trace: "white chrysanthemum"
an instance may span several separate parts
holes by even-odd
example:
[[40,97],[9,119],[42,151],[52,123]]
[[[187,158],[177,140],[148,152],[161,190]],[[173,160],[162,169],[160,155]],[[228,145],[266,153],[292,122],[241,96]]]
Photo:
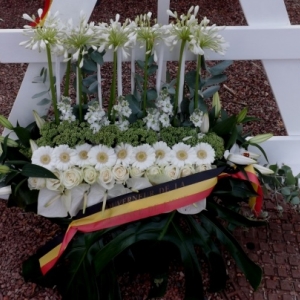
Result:
[[169,156],[171,152],[171,149],[169,148],[165,142],[159,141],[161,142],[156,142],[153,146],[155,153],[156,161],[155,161],[157,165],[162,166],[166,165],[170,162],[170,158]]
[[144,170],[154,164],[155,160],[155,153],[154,149],[150,145],[146,144],[138,146],[134,148],[133,149],[132,162],[132,166],[137,168],[141,170]]
[[197,165],[210,164],[214,162],[215,158],[215,151],[211,145],[207,143],[200,143],[194,147],[196,155],[196,163]]
[[53,168],[53,162],[54,164],[53,157],[53,148],[52,148],[49,146],[43,146],[45,147],[40,147],[36,150],[34,151],[31,159],[33,164],[35,164],[41,166],[50,170]]
[[133,152],[133,148],[130,144],[126,144],[122,143],[120,145],[116,146],[115,151],[117,158],[116,164],[121,164],[126,167],[130,165],[131,161],[131,157]]
[[72,149],[67,145],[61,145],[59,146],[54,148],[53,152],[53,156],[54,166],[59,170],[66,170],[76,164],[76,153],[74,149]]
[[187,145],[183,143],[178,143],[172,147],[171,156],[170,154],[171,160],[171,164],[178,167],[182,167],[186,164],[190,164],[191,165],[195,163],[196,158],[196,154],[194,148],[193,148],[189,145]]
[[84,145],[80,145],[76,146],[75,150],[76,156],[76,165],[80,167],[84,166],[89,164],[88,153],[90,150],[92,146],[88,144],[82,144]]
[[117,157],[113,149],[104,145],[99,145],[91,148],[88,154],[90,164],[94,166],[96,170],[99,170],[104,167],[111,167],[115,165]]

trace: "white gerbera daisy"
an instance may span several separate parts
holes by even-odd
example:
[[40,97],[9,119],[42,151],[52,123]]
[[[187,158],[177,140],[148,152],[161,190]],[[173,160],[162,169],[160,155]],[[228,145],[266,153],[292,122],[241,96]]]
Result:
[[33,164],[35,164],[43,167],[50,170],[53,168],[54,161],[53,160],[53,148],[52,148],[49,146],[45,146],[43,147],[39,147],[37,150],[33,151],[32,157],[31,159]]
[[129,144],[122,143],[116,147],[115,150],[115,151],[117,158],[116,164],[121,164],[125,167],[129,166],[131,162],[131,158],[133,151],[133,147]]
[[153,148],[155,152],[156,161],[155,161],[157,165],[162,166],[167,165],[170,161],[170,156],[171,151],[170,147],[168,147],[166,143],[162,141],[158,142],[156,142],[153,146]]
[[59,170],[63,170],[64,171],[73,166],[76,164],[76,153],[74,149],[72,149],[67,145],[61,145],[59,146],[54,148],[53,153],[53,158],[55,167]]
[[88,153],[92,146],[88,144],[82,144],[84,145],[80,145],[76,146],[75,150],[76,156],[76,165],[80,167],[84,166],[89,164]]
[[182,167],[186,164],[190,164],[191,166],[194,162],[195,163],[196,158],[196,154],[194,148],[193,148],[189,145],[187,145],[183,143],[178,143],[173,146],[172,149],[170,157],[171,157],[171,165],[173,165],[178,167]]
[[152,148],[149,144],[145,144],[133,148],[132,162],[132,166],[137,168],[141,170],[144,170],[148,168],[155,163],[155,152],[153,146]]
[[215,151],[211,145],[207,143],[200,143],[194,147],[196,155],[196,165],[210,164],[214,162],[215,158]]
[[91,148],[88,154],[89,161],[91,165],[95,166],[95,170],[99,170],[104,167],[111,167],[115,165],[117,157],[113,149],[104,145],[99,145]]

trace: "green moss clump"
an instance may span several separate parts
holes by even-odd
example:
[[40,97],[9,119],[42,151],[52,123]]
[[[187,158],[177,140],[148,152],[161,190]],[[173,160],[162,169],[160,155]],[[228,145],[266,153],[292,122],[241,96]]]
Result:
[[150,145],[152,145],[158,141],[158,137],[156,132],[152,130],[148,130],[144,128],[139,128],[131,127],[127,131],[123,131],[118,140],[118,143],[122,143],[121,142],[130,144],[133,146],[138,146],[146,143]]
[[160,140],[166,142],[169,147],[171,147],[176,144],[182,142],[183,142],[192,146],[196,145],[198,140],[198,134],[195,129],[186,127],[165,127],[167,128],[163,128],[160,132]]

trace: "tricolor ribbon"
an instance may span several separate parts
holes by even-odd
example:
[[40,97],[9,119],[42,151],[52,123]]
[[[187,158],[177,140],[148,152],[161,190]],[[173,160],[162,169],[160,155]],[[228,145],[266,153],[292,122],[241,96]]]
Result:
[[[192,204],[209,196],[218,181],[218,177],[223,177],[225,167],[221,167],[196,174],[147,188],[135,193],[129,193],[109,200],[104,211],[102,211],[102,203],[97,204],[86,209],[85,214],[79,213],[76,217],[70,224],[65,234],[57,237],[40,249],[39,254],[39,261],[42,274],[46,274],[56,263],[65,250],[77,231],[88,233],[124,224],[175,210],[184,206]],[[258,194],[254,209],[260,210],[262,198],[261,189],[259,182],[255,174],[253,167],[250,166],[245,169],[247,176],[241,172],[228,175],[245,180],[249,180],[252,184]]]
[[50,9],[51,5],[53,1],[54,0],[45,0],[45,2],[42,15],[35,20],[35,22],[32,22],[30,25],[30,26],[35,27],[39,25],[43,24],[44,21]]

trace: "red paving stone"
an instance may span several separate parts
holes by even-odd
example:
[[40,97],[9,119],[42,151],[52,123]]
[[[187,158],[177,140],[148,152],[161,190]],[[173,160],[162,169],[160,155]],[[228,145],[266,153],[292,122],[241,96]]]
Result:
[[[300,213],[286,206],[285,210],[281,216],[277,212],[275,208],[275,204],[270,201],[266,201],[265,205],[265,209],[269,214],[270,217],[268,226],[261,228],[251,228],[247,230],[238,229],[234,234],[237,239],[243,247],[245,251],[253,261],[260,265],[263,270],[264,275],[260,286],[257,291],[253,290],[241,271],[236,268],[234,262],[230,261],[230,267],[228,274],[230,279],[225,290],[219,294],[210,295],[210,300],[218,299],[229,300],[293,300],[300,300],[300,255],[299,251],[300,245]],[[247,244],[252,246],[247,248]]]

